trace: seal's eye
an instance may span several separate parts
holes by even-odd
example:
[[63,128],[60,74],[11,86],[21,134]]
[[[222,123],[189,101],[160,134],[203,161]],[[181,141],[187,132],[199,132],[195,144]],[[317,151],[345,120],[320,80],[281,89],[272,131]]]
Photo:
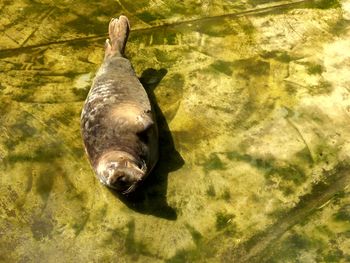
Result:
[[112,170],[118,167],[118,163],[112,162],[113,163],[109,163],[106,168],[109,170]]
[[118,180],[118,182],[126,183],[127,181],[127,179],[125,175],[121,176],[119,176],[117,180]]

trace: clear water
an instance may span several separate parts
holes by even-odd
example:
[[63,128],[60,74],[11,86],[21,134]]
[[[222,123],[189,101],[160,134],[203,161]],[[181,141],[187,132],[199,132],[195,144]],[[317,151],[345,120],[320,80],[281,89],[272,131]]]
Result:
[[[276,1],[257,0],[231,1],[162,0],[146,1],[118,0],[90,1],[17,0],[0,2],[0,262],[350,262],[350,155],[350,53],[350,0]],[[121,14],[128,15],[133,30],[127,47],[127,55],[155,103],[161,132],[161,158],[158,166],[137,198],[130,200],[120,199],[97,181],[84,154],[79,127],[79,114],[94,75],[102,60],[108,21]]]

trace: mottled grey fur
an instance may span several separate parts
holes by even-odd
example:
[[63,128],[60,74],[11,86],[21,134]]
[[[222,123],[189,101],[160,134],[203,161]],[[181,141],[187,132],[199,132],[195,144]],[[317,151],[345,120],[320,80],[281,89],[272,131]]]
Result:
[[125,193],[133,191],[139,183],[146,177],[156,164],[158,157],[158,138],[157,127],[148,96],[136,75],[130,61],[123,56],[129,30],[129,22],[124,15],[118,19],[113,19],[110,23],[109,29],[110,41],[106,41],[106,53],[104,61],[96,75],[82,111],[81,120],[81,131],[87,154],[97,176],[103,184]]

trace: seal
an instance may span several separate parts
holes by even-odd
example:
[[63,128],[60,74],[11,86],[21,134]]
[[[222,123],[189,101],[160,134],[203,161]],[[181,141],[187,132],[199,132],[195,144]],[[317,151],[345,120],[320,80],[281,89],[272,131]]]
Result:
[[124,194],[132,193],[152,170],[158,159],[158,132],[154,114],[150,101],[144,88],[137,77],[131,63],[124,55],[125,48],[130,29],[128,18],[120,15],[119,19],[112,19],[109,24],[109,39],[106,40],[104,60],[95,77],[81,113],[81,131],[86,153],[96,175],[103,184]]

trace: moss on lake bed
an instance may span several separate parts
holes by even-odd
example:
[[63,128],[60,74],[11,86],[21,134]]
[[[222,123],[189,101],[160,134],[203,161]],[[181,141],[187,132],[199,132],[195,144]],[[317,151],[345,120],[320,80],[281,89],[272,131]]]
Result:
[[[349,210],[350,198],[348,187],[350,182],[348,128],[350,97],[348,86],[350,74],[348,48],[349,1],[204,1],[200,4],[193,0],[176,3],[172,1],[108,1],[98,3],[79,1],[75,3],[8,1],[1,4],[0,61],[1,69],[0,102],[0,215],[0,251],[8,251],[0,255],[1,262],[59,262],[131,262],[349,262]],[[127,49],[128,56],[156,104],[159,123],[162,155],[158,166],[145,184],[144,190],[137,199],[128,201],[118,197],[98,182],[84,154],[80,133],[80,112],[94,75],[102,60],[108,20],[123,13],[130,18],[132,29]]]

